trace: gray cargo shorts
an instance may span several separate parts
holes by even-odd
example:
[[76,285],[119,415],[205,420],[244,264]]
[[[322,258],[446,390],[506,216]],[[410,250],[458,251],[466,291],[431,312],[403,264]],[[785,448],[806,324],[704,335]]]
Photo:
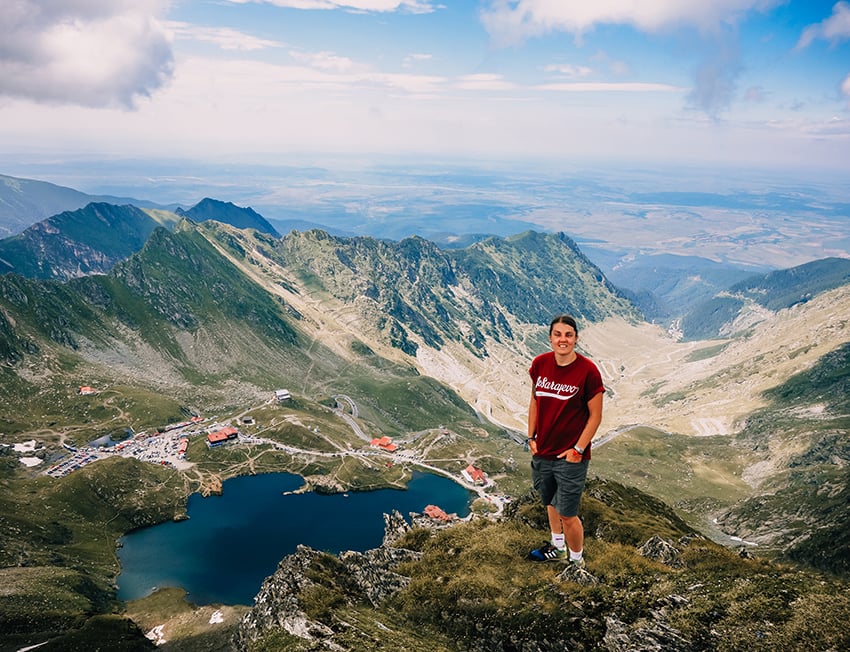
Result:
[[576,464],[563,459],[551,460],[533,457],[531,462],[533,486],[540,496],[544,506],[552,505],[560,516],[566,517],[577,516],[580,500],[585,484],[589,463],[588,459]]

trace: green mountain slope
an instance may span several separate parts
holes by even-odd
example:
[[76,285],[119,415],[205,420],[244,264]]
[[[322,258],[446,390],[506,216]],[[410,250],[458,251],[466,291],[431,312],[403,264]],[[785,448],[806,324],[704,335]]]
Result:
[[791,307],[799,303],[810,300],[813,296],[845,284],[850,283],[850,259],[840,258],[826,258],[787,269],[767,273],[764,277],[742,281],[730,287],[729,291],[734,294],[740,294],[773,311]]
[[847,575],[850,571],[850,500],[850,475],[846,469],[850,458],[850,443],[846,440],[850,425],[850,343],[846,343],[824,357],[814,366],[765,393],[771,404],[748,419],[738,438],[740,445],[773,452],[781,469],[761,483],[754,496],[734,506],[719,519],[722,525],[743,538],[761,540],[765,545],[780,549],[787,558],[807,563],[824,570]]
[[326,294],[354,310],[367,328],[383,341],[413,357],[421,344],[439,350],[449,343],[458,343],[476,357],[488,356],[488,342],[512,342],[523,337],[522,330],[514,332],[515,324],[546,323],[555,311],[571,312],[585,321],[599,321],[613,314],[637,321],[639,313],[578,250],[566,236],[529,233],[507,239],[491,238],[462,250],[440,250],[431,242],[416,237],[394,242],[364,238],[336,238],[320,230],[301,233],[295,231],[278,240],[247,241],[247,234],[221,234],[216,237],[235,254],[258,264],[263,261],[298,279],[307,291]]
[[[34,639],[40,644],[83,627],[89,631],[82,642],[69,637],[63,644],[56,641],[44,649],[141,649],[142,634],[129,620],[118,617],[101,623],[101,628],[87,628],[83,624],[94,614],[112,614],[120,609],[112,585],[117,569],[114,543],[125,531],[166,520],[181,512],[185,503],[185,487],[182,479],[169,470],[133,460],[115,459],[87,467],[59,482],[45,476],[14,481],[6,468],[0,474],[0,581],[4,589],[0,601],[0,649],[18,649]],[[107,641],[114,641],[115,647],[104,647]],[[99,544],[106,537],[110,545]]]
[[73,210],[83,207],[91,201],[88,196],[79,191],[46,182],[0,175],[0,236],[6,237],[22,231],[29,226],[50,216],[68,210]]
[[103,273],[109,270],[114,264],[140,249],[150,234],[160,224],[145,212],[133,206],[119,206],[93,203],[80,210],[63,212],[27,228],[24,232],[0,241],[0,273],[12,272],[32,278],[50,278],[67,279],[94,273]]
[[[244,274],[221,254],[191,222],[185,222],[173,232],[157,228],[141,251],[118,265],[109,274],[75,279],[65,284],[48,281],[33,281],[14,275],[0,276],[0,351],[9,365],[3,389],[9,399],[0,410],[0,419],[21,428],[35,413],[44,412],[43,395],[32,392],[28,379],[33,375],[45,375],[44,392],[54,385],[79,386],[95,376],[105,382],[121,382],[205,403],[219,404],[265,396],[276,387],[287,386],[326,396],[339,391],[355,396],[369,415],[391,429],[416,429],[424,423],[439,423],[450,415],[471,417],[472,410],[452,392],[417,373],[409,363],[384,361],[364,343],[350,340],[341,353],[332,351],[299,324],[299,314],[283,300]],[[412,396],[414,406],[426,407],[423,414],[399,412],[395,400],[409,404]],[[398,396],[389,406],[380,404],[381,393]],[[225,230],[221,225],[209,225],[212,230]]]
[[113,266],[141,249],[154,229],[161,226],[172,230],[183,217],[199,222],[214,220],[240,228],[249,228],[277,236],[275,229],[261,216],[249,208],[241,208],[229,203],[206,198],[188,211],[177,210],[177,214],[154,208],[140,209],[133,205],[119,206],[103,202],[91,203],[77,210],[61,212],[34,224],[16,235],[0,240],[0,274],[11,272],[31,278],[54,278],[64,280],[92,274],[107,273]]
[[143,208],[157,209],[155,203],[142,200],[109,196],[98,196],[86,194],[74,189],[42,181],[0,175],[0,238],[8,237],[21,232],[30,226],[59,213],[76,211],[92,203],[109,203],[115,205],[126,205],[130,204]]
[[[850,283],[850,259],[836,258],[826,258],[788,269],[775,271],[762,275],[754,276],[734,284],[725,291],[689,310],[682,320],[682,331],[687,339],[711,338],[732,333],[763,319],[758,310],[773,312],[808,301],[819,294]],[[736,320],[740,322],[740,326],[735,325]]]
[[635,296],[635,301],[643,311],[647,319],[665,324],[680,317],[692,307],[712,298],[716,294],[725,290],[731,285],[752,276],[754,272],[695,256],[686,256],[670,254],[638,255],[624,260],[617,256],[605,256],[605,252],[589,247],[590,254],[605,271],[611,282]]
[[487,304],[504,306],[507,311],[531,323],[547,323],[554,310],[567,312],[582,320],[597,322],[614,315],[636,320],[641,318],[639,311],[607,280],[602,272],[584,255],[573,241],[563,233],[548,235],[531,231],[506,238],[490,238],[451,254]]
[[[276,237],[253,229],[242,230],[215,220],[183,221],[173,229],[155,228],[140,249],[107,272],[59,282],[2,274],[0,285],[0,430],[4,443],[37,439],[43,460],[56,459],[69,441],[79,444],[126,429],[151,431],[194,412],[229,420],[248,412],[280,448],[267,443],[209,451],[200,437],[190,443],[187,471],[114,461],[58,480],[23,467],[9,448],[0,446],[0,482],[9,499],[0,502],[6,560],[0,574],[16,587],[1,608],[31,633],[75,628],[90,615],[113,609],[114,532],[172,516],[190,491],[212,492],[230,475],[287,470],[305,476],[310,487],[331,491],[405,485],[407,464],[377,464],[345,456],[379,434],[396,437],[442,472],[455,474],[472,460],[497,480],[499,491],[517,497],[528,488],[527,454],[495,416],[521,415],[526,401],[525,366],[532,353],[546,348],[545,325],[553,312],[572,311],[586,326],[588,346],[608,333],[627,333],[617,345],[625,350],[645,346],[654,360],[682,360],[682,353],[630,339],[643,325],[636,310],[564,235],[527,234],[479,241],[463,249],[445,251],[418,237],[394,243],[370,238],[336,238],[319,230]],[[846,606],[829,600],[814,579],[752,561],[694,539],[675,511],[649,496],[601,484],[584,505],[590,552],[597,556],[602,587],[582,589],[593,645],[617,634],[604,617],[610,610],[627,633],[645,630],[659,605],[669,608],[661,623],[695,648],[735,638],[737,617],[749,633],[764,607],[772,643],[800,635],[828,646],[841,630],[805,631],[769,578],[793,587],[808,615],[819,605],[836,620]],[[678,510],[714,512],[752,494],[738,472],[777,449],[776,474],[765,476],[761,500],[773,493],[813,514],[801,524],[839,533],[843,517],[832,520],[847,483],[834,471],[846,457],[841,434],[846,359],[840,351],[784,386],[800,410],[765,412],[765,425],[754,418],[743,435],[694,438],[632,431],[603,448],[599,469],[618,461],[652,490],[667,488]],[[436,633],[441,612],[456,618],[452,637],[476,645],[504,643],[502,621],[534,645],[538,608],[564,614],[559,637],[579,614],[560,599],[576,590],[568,580],[545,577],[516,563],[518,552],[547,535],[540,513],[518,500],[515,523],[474,522],[438,538],[412,533],[409,545],[427,561],[401,568],[414,587],[391,605],[408,640],[417,641],[416,624]],[[720,366],[723,346],[697,352],[673,371],[688,389],[640,380],[640,406],[660,414],[687,409],[695,397],[746,382],[776,354],[767,329],[733,360],[742,370]],[[808,550],[754,500],[739,514],[727,508],[726,528],[802,558],[828,550],[814,535]],[[373,623],[372,609],[322,586],[308,590],[311,618],[333,625],[350,615]],[[632,550],[654,534],[671,539],[691,566],[680,575],[660,569]],[[616,403],[622,385],[647,365],[621,366],[613,355],[601,358]],[[53,582],[58,588],[50,618],[27,604]],[[843,331],[826,309],[809,330],[837,340]],[[342,417],[335,398],[341,394],[353,399],[361,438]],[[126,474],[139,489],[130,502],[111,485],[116,474]],[[284,409],[269,400],[278,387],[290,388],[294,401]],[[720,608],[767,593],[758,610]],[[782,351],[782,359],[804,359],[813,344]],[[696,494],[711,482],[724,484],[711,499]],[[314,457],[287,452],[285,446],[321,451]],[[796,451],[801,464],[781,466],[789,450]],[[82,397],[79,386],[94,385],[99,393]],[[109,513],[101,507],[113,499],[123,508]],[[476,636],[474,622],[486,623],[484,640]],[[758,373],[789,375],[773,364]],[[369,625],[368,633],[383,642],[381,627]],[[541,597],[529,611],[522,601],[529,595]],[[841,567],[824,557],[819,566],[841,571]],[[797,440],[818,431],[808,449]],[[610,446],[622,457],[604,464]],[[804,321],[812,300],[794,314]],[[427,575],[444,566],[455,574]],[[170,491],[156,493],[164,476]],[[654,478],[662,469],[676,478]]]
[[199,223],[208,220],[214,220],[225,223],[240,229],[254,229],[262,233],[279,236],[276,230],[265,218],[249,207],[239,207],[230,202],[225,202],[209,198],[205,198],[188,210],[177,209],[177,213]]

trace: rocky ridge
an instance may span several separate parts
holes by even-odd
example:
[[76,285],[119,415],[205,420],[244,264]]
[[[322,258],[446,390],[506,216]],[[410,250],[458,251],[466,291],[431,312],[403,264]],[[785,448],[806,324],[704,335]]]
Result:
[[[562,650],[626,650],[686,652],[709,649],[792,649],[795,644],[826,649],[849,636],[831,628],[850,610],[850,601],[829,599],[828,583],[718,547],[660,511],[641,511],[648,528],[635,531],[631,501],[646,504],[636,491],[596,480],[582,506],[588,532],[586,567],[523,561],[520,548],[537,535],[545,514],[531,495],[520,498],[499,522],[479,518],[433,529],[428,520],[412,513],[412,527],[396,512],[385,516],[385,536],[381,547],[364,553],[344,552],[337,557],[304,547],[282,560],[276,572],[266,579],[250,611],[243,618],[233,645],[241,652],[270,649],[351,651],[380,650],[452,651],[517,650],[543,652]],[[737,606],[735,602],[755,600],[767,586],[780,581],[788,590],[770,595],[774,606]],[[802,618],[816,608],[826,627],[806,631]]]
[[[342,650],[351,649],[334,641],[338,630],[346,624],[337,622],[330,626],[309,615],[299,596],[321,585],[317,583],[322,575],[336,587],[342,587],[347,601],[353,603],[364,601],[377,609],[410,584],[410,578],[398,573],[397,569],[402,563],[421,560],[423,553],[395,546],[412,529],[398,511],[384,515],[385,533],[381,547],[364,552],[344,551],[337,557],[300,545],[296,552],[284,558],[273,575],[266,579],[255,599],[253,608],[242,618],[235,643],[239,652],[249,652],[255,643],[274,631],[282,629],[292,636],[303,640],[309,649]],[[686,601],[682,596],[670,596],[667,604],[660,606],[653,615],[653,621],[643,626],[631,626],[613,615],[605,618],[604,649],[615,652],[626,649],[647,651],[696,650],[668,621],[668,611]],[[679,566],[680,551],[673,543],[655,535],[638,550],[641,555],[672,567]],[[461,647],[474,650],[510,649],[516,635],[499,627],[482,631],[481,640],[465,641]],[[568,563],[556,576],[556,581],[588,586],[598,585],[599,579],[583,568]],[[574,636],[567,640],[524,641],[522,649],[545,650],[579,649],[585,646]],[[438,529],[451,526],[437,525],[422,516],[411,513],[415,526]],[[332,579],[326,572],[332,568]]]

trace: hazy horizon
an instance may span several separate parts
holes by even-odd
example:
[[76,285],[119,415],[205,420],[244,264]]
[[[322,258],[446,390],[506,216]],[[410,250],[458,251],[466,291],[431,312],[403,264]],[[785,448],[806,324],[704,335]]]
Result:
[[414,234],[449,245],[455,236],[474,234],[511,235],[530,230],[566,233],[595,258],[613,267],[620,261],[662,253],[698,257],[741,268],[758,270],[785,268],[828,257],[850,257],[850,190],[847,183],[814,175],[798,175],[748,169],[722,170],[692,167],[576,166],[515,165],[490,161],[482,166],[476,162],[385,159],[376,162],[341,158],[326,160],[334,167],[219,164],[201,161],[137,159],[77,161],[72,167],[63,161],[32,161],[0,170],[0,174],[48,181],[93,195],[105,195],[189,208],[205,197],[253,208],[270,221],[301,230],[315,226],[345,236],[366,235],[397,240]]

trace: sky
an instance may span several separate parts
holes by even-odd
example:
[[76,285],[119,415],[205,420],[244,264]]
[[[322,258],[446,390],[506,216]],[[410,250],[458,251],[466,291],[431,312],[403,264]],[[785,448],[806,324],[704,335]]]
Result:
[[13,0],[0,4],[0,156],[127,158],[184,158],[217,161],[299,163],[330,153],[370,157],[395,156],[493,161],[611,161],[850,171],[850,2],[808,0],[113,0]]

